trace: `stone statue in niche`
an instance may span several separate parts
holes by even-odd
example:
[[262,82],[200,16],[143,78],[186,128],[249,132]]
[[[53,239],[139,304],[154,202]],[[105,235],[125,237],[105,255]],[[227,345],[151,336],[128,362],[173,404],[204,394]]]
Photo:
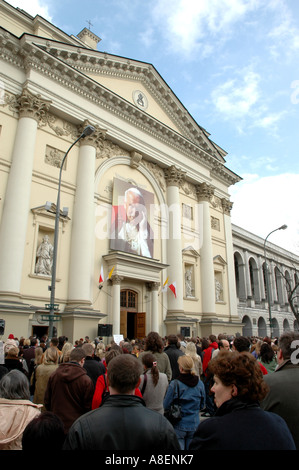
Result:
[[216,302],[221,301],[221,296],[223,289],[221,284],[216,278],[215,280],[215,294]]
[[194,290],[192,286],[192,271],[191,269],[187,269],[185,273],[185,289],[186,297],[192,297],[194,296],[193,293]]
[[52,271],[53,257],[53,247],[51,243],[49,241],[49,236],[45,235],[42,242],[38,248],[36,254],[37,260],[35,269],[35,273],[39,275],[45,275],[50,276]]

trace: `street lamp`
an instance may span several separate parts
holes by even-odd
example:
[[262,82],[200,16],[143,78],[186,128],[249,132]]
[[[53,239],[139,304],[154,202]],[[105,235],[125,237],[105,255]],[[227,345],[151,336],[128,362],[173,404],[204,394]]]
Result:
[[50,296],[49,315],[49,339],[51,339],[53,335],[53,329],[55,310],[56,312],[55,303],[55,294],[56,276],[57,254],[58,241],[59,227],[60,205],[60,195],[61,183],[62,171],[64,164],[68,154],[75,144],[81,139],[87,136],[92,134],[95,130],[94,126],[88,125],[83,131],[81,135],[77,138],[69,148],[65,154],[60,166],[59,179],[57,199],[56,207],[55,224],[54,235],[53,258],[52,270],[51,285],[49,288],[51,292]]
[[271,297],[270,284],[268,268],[266,254],[266,243],[269,236],[276,231],[280,230],[284,230],[288,227],[285,224],[281,226],[280,227],[273,230],[268,234],[264,241],[264,250],[265,268],[266,286],[268,305],[269,318],[270,334],[271,338],[272,336],[272,329],[273,325],[272,324],[271,303]]

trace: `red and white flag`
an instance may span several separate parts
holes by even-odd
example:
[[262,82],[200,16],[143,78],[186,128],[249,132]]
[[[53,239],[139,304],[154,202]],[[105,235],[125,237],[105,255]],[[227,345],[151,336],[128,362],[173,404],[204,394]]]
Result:
[[176,299],[176,282],[173,282],[168,286],[173,293]]
[[104,282],[104,279],[103,266],[101,266],[101,274],[100,272],[99,282],[100,284]]

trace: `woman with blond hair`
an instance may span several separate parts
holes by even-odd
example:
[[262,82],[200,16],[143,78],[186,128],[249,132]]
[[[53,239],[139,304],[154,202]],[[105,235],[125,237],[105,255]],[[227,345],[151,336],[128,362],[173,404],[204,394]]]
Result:
[[71,352],[74,347],[72,343],[68,342],[65,342],[63,346],[61,351],[61,355],[59,357],[59,363],[67,362],[69,361],[69,357]]
[[[36,369],[35,376],[35,387],[33,399],[33,403],[40,404],[44,405],[44,397],[50,375],[57,369],[58,365],[59,357],[59,353],[56,347],[50,347],[46,349],[46,350],[43,356],[43,363],[39,365]],[[43,405],[42,411],[47,411]]]
[[177,379],[170,382],[164,401],[164,408],[166,412],[178,396],[181,409],[181,413],[182,417],[180,421],[173,426],[180,444],[181,450],[187,450],[200,421],[199,414],[200,410],[204,408],[205,404],[205,391],[203,383],[195,373],[193,360],[190,356],[185,355],[178,357],[178,362],[180,374]]
[[186,345],[185,354],[193,359],[195,373],[199,378],[202,373],[202,363],[201,358],[197,353],[196,346],[194,342],[192,341],[188,341]]

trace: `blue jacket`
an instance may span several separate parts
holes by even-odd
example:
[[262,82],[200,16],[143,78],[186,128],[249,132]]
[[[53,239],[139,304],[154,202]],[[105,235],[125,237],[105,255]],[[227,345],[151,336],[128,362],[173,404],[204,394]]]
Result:
[[[176,386],[178,382],[179,388],[179,400],[181,407],[182,418],[180,422],[174,426],[174,428],[186,431],[192,431],[196,430],[200,422],[199,413],[205,406],[205,390],[203,382],[196,376],[191,376],[191,374],[181,374],[177,380],[172,380],[170,383],[165,396],[163,405],[165,410],[169,409],[172,402],[177,397]],[[188,377],[183,377],[186,376],[190,376],[190,381]]]

